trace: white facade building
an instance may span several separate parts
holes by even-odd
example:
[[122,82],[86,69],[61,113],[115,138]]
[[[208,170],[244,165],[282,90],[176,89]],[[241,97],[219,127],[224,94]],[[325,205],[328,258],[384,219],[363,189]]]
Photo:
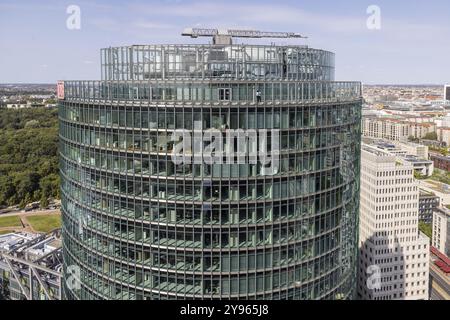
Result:
[[450,146],[450,127],[440,127],[436,129],[437,135],[437,137],[438,141],[443,142],[448,146]]
[[413,176],[413,166],[408,163],[400,163],[395,156],[378,148],[363,144],[361,156],[361,187],[359,243],[360,247],[360,253],[358,271],[358,295],[360,299],[379,300],[409,300],[428,299],[429,267],[429,239],[418,230],[418,210],[419,194],[418,187]]
[[362,133],[363,137],[386,139],[393,141],[407,141],[410,136],[419,139],[424,138],[429,133],[436,132],[436,126],[433,122],[422,123],[415,121],[414,122],[408,121],[404,118],[400,119],[376,117],[363,117],[362,122]]
[[364,117],[362,120],[362,132],[363,136],[372,138],[376,138],[387,139],[394,141],[406,141],[410,135],[410,128],[409,124],[398,120],[377,118],[371,117]]
[[442,253],[450,257],[450,210],[445,207],[441,207],[437,208],[433,211],[433,221],[432,226],[433,224],[432,237],[432,245]]

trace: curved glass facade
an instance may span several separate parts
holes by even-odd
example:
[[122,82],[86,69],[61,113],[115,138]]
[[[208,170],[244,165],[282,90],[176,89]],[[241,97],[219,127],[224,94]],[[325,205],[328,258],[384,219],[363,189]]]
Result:
[[[353,298],[355,284],[359,195],[361,88],[357,82],[334,82],[334,57],[332,53],[300,46],[200,45],[161,45],[102,49],[102,81],[65,81],[64,98],[60,100],[60,163],[62,182],[63,242],[65,274],[72,277],[72,265],[78,268],[80,286],[64,286],[65,293],[68,299],[343,299]],[[264,175],[261,164],[175,164],[172,160],[174,145],[171,136],[175,129],[192,130],[195,122],[200,123],[202,130],[263,129],[279,129],[280,161],[273,175]]]

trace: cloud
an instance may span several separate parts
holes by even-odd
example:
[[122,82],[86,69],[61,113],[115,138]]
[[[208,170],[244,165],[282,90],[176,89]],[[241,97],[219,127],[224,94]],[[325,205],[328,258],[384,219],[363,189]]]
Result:
[[134,5],[131,8],[136,11],[149,15],[160,16],[169,16],[200,20],[204,22],[212,22],[214,27],[235,27],[236,22],[247,24],[265,24],[269,23],[273,25],[294,26],[297,28],[301,26],[311,26],[325,30],[335,32],[339,32],[361,30],[365,28],[366,24],[366,17],[365,12],[362,12],[361,17],[348,17],[318,14],[290,6],[275,4],[250,4],[218,2],[208,2],[200,1],[192,3],[158,4],[146,5],[142,4]]
[[4,11],[2,13],[6,12],[6,10],[25,11],[35,11],[37,10],[56,11],[58,10],[57,6],[53,5],[48,5],[40,3],[41,4],[29,3],[24,4],[26,3],[19,4],[15,1],[11,3],[0,3],[0,11]]
[[178,28],[178,26],[170,24],[157,22],[151,21],[140,21],[138,22],[133,23],[133,24],[134,27],[146,29],[169,29]]
[[117,20],[111,18],[101,17],[100,18],[96,18],[89,20],[89,23],[95,27],[102,30],[107,31],[117,31],[121,29],[120,24]]

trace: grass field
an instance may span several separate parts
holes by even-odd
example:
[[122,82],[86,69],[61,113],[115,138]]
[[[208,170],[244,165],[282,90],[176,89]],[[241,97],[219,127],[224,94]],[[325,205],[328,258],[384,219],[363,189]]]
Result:
[[11,233],[13,231],[9,230],[1,230],[0,233],[0,235],[7,234],[7,233]]
[[9,216],[7,217],[0,217],[0,227],[20,227],[22,226],[20,218],[17,216]]
[[29,223],[35,231],[40,232],[49,232],[57,228],[60,228],[61,224],[61,216],[59,215],[35,215],[27,217],[28,224]]
[[445,171],[441,170],[435,168],[432,176],[430,179],[447,184],[450,184],[450,173]]

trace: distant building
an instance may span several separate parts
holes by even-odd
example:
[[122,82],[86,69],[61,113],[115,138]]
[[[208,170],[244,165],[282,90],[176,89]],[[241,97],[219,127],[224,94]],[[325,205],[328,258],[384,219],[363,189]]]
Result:
[[32,108],[43,107],[44,105],[43,103],[33,102],[27,101],[29,102],[23,103],[25,102],[11,103],[6,104],[6,108],[9,109],[19,109]]
[[446,147],[446,144],[447,143],[436,140],[420,139],[419,142],[421,144],[431,147],[439,148]]
[[403,156],[399,156],[397,160],[403,163],[410,163],[413,167],[415,172],[421,175],[421,176],[430,177],[432,176],[434,170],[434,166],[433,162],[429,160],[421,159],[419,157],[412,155],[407,155]]
[[445,184],[437,181],[431,180],[416,180],[419,184],[419,188],[429,192],[431,192],[438,196],[440,201],[440,205],[449,205],[450,203],[450,185]]
[[449,101],[450,103],[450,85],[446,85],[444,89],[444,99],[445,101]]
[[448,113],[443,117],[441,117],[434,120],[436,121],[434,121],[437,127],[450,127],[450,117]]
[[397,142],[396,145],[397,146],[408,153],[409,154],[414,155],[422,159],[428,159],[429,157],[429,152],[428,154],[429,149],[428,146],[416,143],[408,142]]
[[450,171],[450,156],[445,156],[435,153],[430,153],[429,156],[430,160],[433,161],[434,165],[434,167],[441,170]]
[[41,99],[42,101],[46,101],[44,100],[55,98],[55,95],[53,94],[49,94],[41,95],[43,94],[40,94],[36,95],[31,95],[30,98],[35,99]]
[[430,122],[424,122],[424,123],[413,121],[415,122],[407,121],[406,119],[388,118],[375,117],[371,116],[362,118],[362,132],[363,136],[373,138],[387,139],[393,141],[407,141],[410,136],[419,139],[423,138],[428,134],[436,131],[436,127],[434,123]]
[[427,134],[436,132],[436,126],[435,124],[431,122],[425,123],[417,123],[409,122],[410,130],[410,136],[412,136],[415,138],[420,139],[426,137]]
[[419,189],[419,221],[420,221],[431,224],[432,223],[433,215],[433,210],[438,207],[439,207],[440,201],[439,197],[434,194],[434,193],[421,189]]
[[388,119],[383,119],[375,117],[364,117],[362,120],[362,133],[364,137],[387,139],[394,141],[406,141],[410,135],[410,128],[408,124],[398,120]]
[[359,299],[378,300],[423,300],[428,299],[429,267],[429,238],[418,230],[418,215],[419,191],[413,175],[413,166],[409,163],[398,163],[396,156],[375,147],[362,144],[361,160],[360,231],[359,239],[360,245],[358,276],[358,295]]
[[450,146],[450,127],[440,127],[436,129],[437,136],[437,140],[443,143],[445,143],[446,146]]
[[21,109],[30,107],[27,105],[29,104],[23,103],[8,103],[7,105],[6,103],[6,108],[9,109]]
[[450,210],[445,207],[439,207],[434,210],[433,215],[432,245],[441,252],[450,257]]

